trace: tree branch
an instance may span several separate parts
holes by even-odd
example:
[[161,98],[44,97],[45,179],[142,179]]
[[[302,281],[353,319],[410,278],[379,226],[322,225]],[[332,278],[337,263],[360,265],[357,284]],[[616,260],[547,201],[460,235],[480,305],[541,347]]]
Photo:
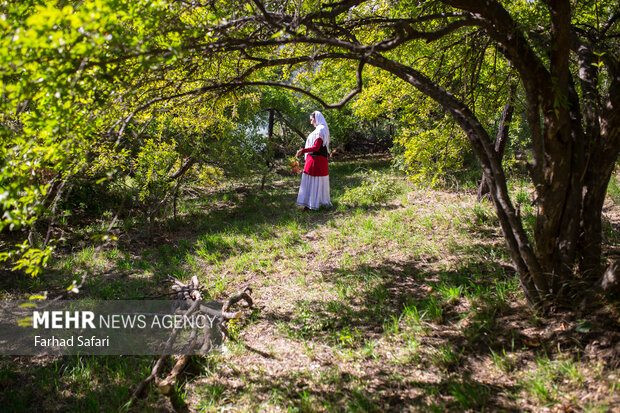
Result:
[[274,109],[280,121],[284,122],[288,127],[305,141],[306,137],[299,129],[282,114],[279,110],[275,109]]
[[495,0],[490,0],[483,2],[475,0],[442,0],[443,3],[472,13],[470,18],[478,22],[485,30],[489,36],[499,43],[499,49],[520,73],[526,92],[538,100],[553,106],[553,99],[551,75],[529,44],[520,28],[502,4]]
[[360,59],[357,71],[357,84],[356,88],[343,98],[340,102],[333,104],[329,104],[316,95],[302,88],[294,86],[284,82],[268,81],[246,81],[229,83],[227,86],[232,87],[261,86],[266,86],[277,87],[295,91],[305,95],[313,99],[327,109],[335,109],[343,107],[348,102],[356,95],[362,91],[363,87],[363,83],[362,74],[365,63],[365,59]]

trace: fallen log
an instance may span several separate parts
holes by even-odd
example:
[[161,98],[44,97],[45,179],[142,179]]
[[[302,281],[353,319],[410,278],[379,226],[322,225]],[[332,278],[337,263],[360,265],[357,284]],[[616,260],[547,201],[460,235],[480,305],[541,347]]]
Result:
[[[177,308],[176,313],[185,316],[189,316],[197,313],[211,316],[216,323],[212,323],[225,337],[230,338],[225,324],[230,320],[242,317],[242,311],[231,312],[231,307],[244,300],[250,308],[254,305],[250,295],[252,291],[250,287],[246,287],[223,302],[214,301],[202,302],[201,286],[197,277],[193,276],[190,282],[186,284],[173,277],[169,277],[172,290],[176,292],[176,300]],[[131,400],[140,397],[149,382],[155,381],[158,389],[162,394],[169,395],[174,388],[177,378],[184,370],[191,358],[191,353],[205,354],[215,348],[212,338],[213,332],[210,326],[204,326],[203,330],[194,329],[187,340],[185,354],[173,355],[176,362],[169,374],[162,380],[157,379],[174,344],[181,329],[174,329],[166,343],[161,355],[155,364],[150,375],[139,384],[131,396]]]

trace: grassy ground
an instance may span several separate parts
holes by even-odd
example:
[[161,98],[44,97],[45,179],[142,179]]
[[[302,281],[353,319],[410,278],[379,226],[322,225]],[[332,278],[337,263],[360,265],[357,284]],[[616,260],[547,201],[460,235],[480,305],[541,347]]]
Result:
[[[118,410],[263,411],[612,411],[620,408],[618,344],[620,329],[617,303],[584,308],[576,302],[574,310],[543,319],[527,309],[490,204],[476,204],[473,190],[443,191],[415,188],[390,171],[387,159],[372,157],[331,163],[332,209],[302,214],[294,205],[299,178],[279,176],[261,193],[255,184],[227,184],[213,190],[196,192],[181,205],[179,218],[162,221],[152,241],[138,222],[127,219],[118,230],[118,241],[100,254],[83,242],[90,234],[77,234],[49,272],[35,280],[5,277],[0,288],[3,298],[19,298],[27,293],[64,288],[85,269],[93,273],[80,295],[103,299],[136,298],[165,291],[162,281],[169,274],[185,280],[195,273],[207,287],[208,298],[223,299],[248,284],[253,288],[256,308],[230,327],[236,340],[227,342],[221,350],[204,358],[195,358],[175,392],[172,402],[152,391],[135,405],[125,405],[134,386],[149,373],[153,357],[122,357],[5,358],[0,361],[0,411],[52,410],[114,411]],[[605,238],[607,254],[620,250],[618,180],[614,178],[606,208]],[[516,183],[511,187],[527,223],[532,222],[528,186]]]

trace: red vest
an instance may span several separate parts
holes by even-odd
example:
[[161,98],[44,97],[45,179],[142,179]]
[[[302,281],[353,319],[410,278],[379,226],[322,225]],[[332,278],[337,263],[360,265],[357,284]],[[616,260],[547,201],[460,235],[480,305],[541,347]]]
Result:
[[[308,155],[306,159],[303,172],[311,176],[328,176],[328,162],[327,157],[319,155],[312,156]],[[315,152],[322,148],[321,147],[323,142],[321,138],[319,138],[314,141],[314,146],[307,148],[303,149],[302,153],[307,154],[305,153]]]

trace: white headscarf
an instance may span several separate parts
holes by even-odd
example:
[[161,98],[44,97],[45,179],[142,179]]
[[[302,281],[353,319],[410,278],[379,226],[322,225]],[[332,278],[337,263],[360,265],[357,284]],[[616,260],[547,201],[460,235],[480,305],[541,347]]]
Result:
[[330,135],[328,126],[326,121],[322,113],[318,111],[314,111],[312,114],[316,122],[316,126],[314,131],[308,135],[306,142],[305,149],[314,146],[316,139],[321,138],[328,151],[329,151],[329,147]]

